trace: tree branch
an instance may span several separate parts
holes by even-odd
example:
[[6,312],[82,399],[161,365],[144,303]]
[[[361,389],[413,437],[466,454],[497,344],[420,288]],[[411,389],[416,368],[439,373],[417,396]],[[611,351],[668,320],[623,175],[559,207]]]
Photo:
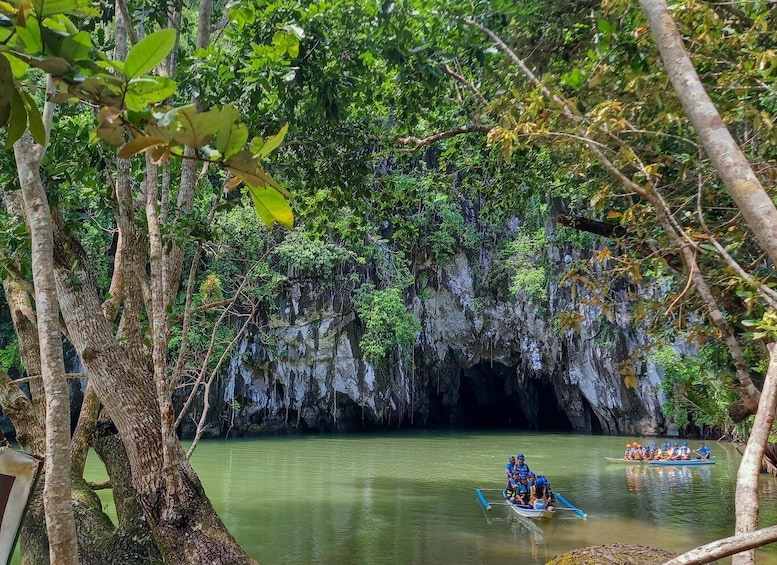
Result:
[[402,144],[411,146],[402,150],[404,151],[411,152],[423,147],[433,144],[440,140],[471,133],[487,133],[496,127],[495,125],[473,124],[474,125],[455,127],[446,131],[442,132],[423,138],[419,138],[414,136],[400,137],[396,138],[396,141]]

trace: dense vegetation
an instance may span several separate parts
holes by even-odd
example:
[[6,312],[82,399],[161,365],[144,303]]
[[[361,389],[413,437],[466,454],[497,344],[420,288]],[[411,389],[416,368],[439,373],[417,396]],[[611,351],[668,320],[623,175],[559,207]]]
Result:
[[[360,350],[389,388],[394,371],[412,372],[420,325],[407,306],[410,291],[422,293],[431,272],[464,253],[479,270],[480,292],[501,299],[547,303],[552,282],[609,320],[625,298],[634,325],[651,332],[652,342],[621,367],[625,387],[637,388],[643,363],[658,363],[665,376],[666,414],[680,428],[708,426],[745,436],[770,361],[766,345],[777,337],[774,259],[726,185],[671,87],[643,10],[625,1],[487,2],[246,2],[169,14],[160,6],[126,6],[131,22],[114,26],[111,8],[99,12],[73,0],[54,7],[9,3],[0,78],[0,108],[11,153],[3,157],[4,208],[0,230],[0,269],[8,300],[30,300],[33,271],[38,293],[46,270],[56,274],[60,306],[68,332],[97,383],[96,397],[107,407],[125,405],[108,395],[119,378],[141,408],[118,420],[120,434],[132,434],[132,420],[147,417],[159,425],[160,470],[147,465],[140,448],[127,446],[136,491],[163,557],[171,560],[175,540],[203,503],[183,453],[173,444],[184,413],[174,413],[172,398],[186,410],[198,396],[197,440],[204,430],[210,389],[242,336],[270,324],[282,296],[294,285],[354,311],[363,327]],[[737,6],[689,0],[673,12],[703,85],[774,201],[775,81],[777,61],[772,45],[777,14],[766,1]],[[39,174],[41,191],[54,212],[47,219],[57,251],[47,268],[36,267],[38,237],[29,200],[21,207],[16,194],[28,190],[27,168]],[[0,315],[0,366],[14,375],[33,366],[35,354],[17,321]],[[92,295],[104,300],[106,342],[97,348],[73,305]],[[555,281],[548,248],[578,249],[578,261]],[[46,88],[46,72],[58,78],[49,98],[61,102],[51,123],[39,109]],[[577,310],[557,314],[557,331],[575,330],[589,322]],[[206,531],[227,544],[215,512],[205,505]],[[106,365],[128,367],[131,361],[145,372],[102,377]],[[125,63],[93,56],[97,47],[124,52]],[[45,301],[36,293],[38,318],[44,328]],[[94,17],[80,32],[69,18]],[[184,486],[189,507],[171,496]],[[150,72],[170,52],[163,75]],[[100,359],[106,350],[123,363]],[[180,35],[155,29],[178,26]],[[57,319],[47,321],[58,337]],[[277,222],[289,229],[268,231]]]

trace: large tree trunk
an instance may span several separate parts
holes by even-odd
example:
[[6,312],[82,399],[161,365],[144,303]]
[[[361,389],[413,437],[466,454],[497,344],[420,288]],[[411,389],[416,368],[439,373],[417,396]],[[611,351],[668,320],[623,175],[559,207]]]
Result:
[[223,524],[207,498],[197,477],[187,460],[180,444],[169,445],[172,478],[178,489],[174,497],[168,496],[163,470],[161,425],[155,387],[147,366],[134,364],[124,350],[118,346],[104,317],[85,254],[76,241],[56,230],[55,270],[61,310],[71,340],[79,354],[97,394],[122,438],[132,470],[133,486],[166,564],[200,563],[225,564],[254,563],[239,546]]

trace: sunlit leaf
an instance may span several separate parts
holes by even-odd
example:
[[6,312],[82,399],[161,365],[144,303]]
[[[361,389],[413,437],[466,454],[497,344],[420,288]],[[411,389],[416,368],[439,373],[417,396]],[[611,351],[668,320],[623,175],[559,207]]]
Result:
[[140,109],[146,107],[150,104],[157,103],[165,100],[175,93],[177,86],[176,82],[169,78],[158,76],[145,76],[130,80],[128,86],[125,98],[125,103],[128,108],[135,109]]
[[148,35],[131,48],[124,62],[124,75],[129,79],[135,78],[152,70],[165,59],[174,46],[177,32],[172,29],[162,29]]
[[215,109],[205,112],[199,112],[192,106],[179,111],[176,115],[176,119],[171,130],[171,135],[178,143],[199,149],[206,145],[214,136],[218,132],[220,124],[220,114],[219,110]]
[[262,157],[266,156],[279,146],[282,142],[288,130],[289,124],[287,123],[280,129],[278,133],[266,139],[260,150],[258,151],[258,155]]
[[151,148],[166,144],[165,140],[157,137],[147,136],[141,136],[133,139],[127,143],[117,152],[117,157],[126,159],[141,152],[145,151]]
[[242,149],[248,138],[248,129],[244,124],[236,123],[239,116],[237,109],[230,105],[221,109],[220,123],[219,130],[215,142],[215,149],[221,154],[222,158],[227,159],[236,154]]
[[52,15],[69,13],[77,8],[78,4],[77,0],[33,0],[33,7],[36,13],[37,14],[42,17],[47,17]]
[[71,61],[78,61],[86,59],[90,57],[92,49],[91,39],[88,33],[81,31],[74,35],[66,38],[63,41],[61,51],[62,56]]
[[293,213],[287,200],[272,188],[267,188],[248,186],[248,190],[257,213],[268,228],[272,228],[275,222],[289,229],[293,226]]
[[16,35],[19,41],[23,45],[18,49],[23,53],[31,55],[43,52],[43,42],[40,27],[36,19],[32,18],[23,25],[17,25],[16,30]]

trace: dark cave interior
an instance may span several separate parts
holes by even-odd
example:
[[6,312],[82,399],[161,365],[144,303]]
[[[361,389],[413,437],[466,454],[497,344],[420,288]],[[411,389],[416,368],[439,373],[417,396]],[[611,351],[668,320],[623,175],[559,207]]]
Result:
[[473,429],[524,429],[565,432],[574,431],[572,424],[560,406],[552,384],[545,379],[527,379],[525,385],[520,389],[513,384],[516,379],[515,368],[496,363],[482,362],[461,372],[458,403],[456,407],[456,426]]

